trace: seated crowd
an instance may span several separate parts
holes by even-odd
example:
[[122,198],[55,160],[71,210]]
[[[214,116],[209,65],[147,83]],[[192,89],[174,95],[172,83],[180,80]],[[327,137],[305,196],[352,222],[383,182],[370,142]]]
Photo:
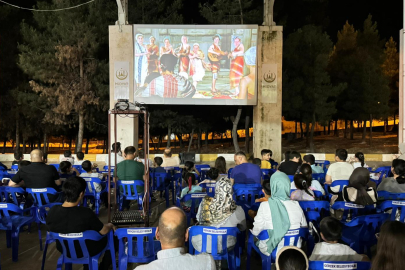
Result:
[[[348,162],[348,152],[344,149],[337,149],[334,162],[328,168],[316,165],[314,156],[309,154],[302,157],[297,151],[287,151],[280,165],[272,159],[272,151],[264,148],[261,152],[261,159],[251,159],[250,163],[245,153],[239,151],[234,155],[235,167],[227,171],[226,161],[224,157],[218,157],[214,166],[206,172],[208,179],[202,179],[201,174],[192,161],[186,161],[182,169],[180,199],[189,194],[206,192],[201,184],[215,184],[215,191],[212,197],[205,195],[199,204],[193,225],[220,228],[236,227],[244,235],[250,230],[251,234],[256,237],[263,231],[268,231],[269,238],[264,240],[255,239],[257,246],[262,254],[269,256],[275,251],[276,256],[275,267],[282,270],[307,269],[310,261],[336,261],[349,262],[370,261],[370,257],[358,253],[342,241],[343,222],[340,210],[330,209],[331,216],[324,217],[319,223],[319,242],[315,244],[312,254],[308,257],[302,249],[306,245],[301,238],[295,247],[284,242],[284,237],[292,230],[311,227],[312,232],[315,225],[307,221],[305,213],[298,202],[321,200],[315,195],[318,191],[324,199],[329,195],[331,208],[335,202],[343,201],[362,206],[377,205],[377,190],[398,193],[405,193],[405,161],[401,159],[394,159],[391,170],[393,177],[385,177],[378,186],[370,179],[370,173],[365,162],[363,153],[356,153],[355,157]],[[112,223],[103,224],[91,209],[78,205],[82,202],[87,183],[83,178],[92,177],[105,180],[106,174],[96,172],[96,166],[86,159],[81,151],[74,159],[70,151],[65,151],[57,172],[56,167],[44,164],[44,154],[39,150],[33,150],[31,154],[31,163],[24,162],[19,152],[14,156],[20,169],[9,182],[9,187],[50,188],[62,191],[63,196],[53,196],[50,200],[64,203],[51,207],[46,220],[48,231],[64,234],[92,230],[104,235],[116,229]],[[191,264],[193,269],[220,269],[221,265],[208,254],[192,255],[186,253],[185,241],[189,240],[196,251],[201,252],[203,245],[202,235],[195,235],[190,238],[185,215],[190,212],[191,200],[182,202],[180,208],[172,207],[165,210],[160,216],[155,238],[161,242],[161,249],[157,254],[157,260],[145,265],[138,266],[137,269],[190,269]],[[114,172],[114,181],[123,180],[145,180],[145,165],[153,166],[153,173],[166,173],[166,167],[179,167],[181,160],[173,156],[169,148],[165,149],[162,157],[155,157],[153,161],[145,159],[145,155],[133,146],[127,146],[122,154],[120,142],[112,145],[112,154],[105,159],[116,165]],[[387,221],[381,228],[377,246],[377,252],[372,261],[372,269],[401,269],[405,250],[401,247],[405,237],[405,225],[397,221]],[[234,191],[247,185],[255,185],[260,191],[262,197],[256,199],[256,204],[246,211],[235,198]],[[107,246],[107,238],[103,237],[99,242],[89,241],[86,245],[91,256],[99,253]],[[219,238],[217,249],[219,253],[225,243],[228,250],[236,247],[238,239],[234,237]],[[107,250],[100,264],[100,269],[109,269],[112,263],[111,254]],[[339,180],[348,180],[348,185],[343,187],[330,185]],[[212,253],[211,238],[207,238],[206,253]],[[324,184],[318,179],[313,179],[315,174],[324,174]],[[264,179],[262,169],[271,171],[268,179]],[[144,193],[144,186],[135,186],[138,193]],[[124,209],[131,209],[130,201],[124,201]],[[105,185],[95,185],[96,192],[100,192]],[[57,241],[57,249],[62,253],[62,245]],[[71,165],[81,165],[81,171],[76,169]]]

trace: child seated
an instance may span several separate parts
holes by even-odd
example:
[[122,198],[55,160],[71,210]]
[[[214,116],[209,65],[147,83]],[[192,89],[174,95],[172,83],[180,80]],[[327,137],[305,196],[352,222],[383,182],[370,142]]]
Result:
[[[87,160],[86,160],[82,162],[82,168],[85,172],[80,174],[80,177],[90,178],[99,178],[100,180],[104,180],[104,174],[93,172],[91,171],[93,170],[91,162]],[[97,183],[94,183],[94,186],[96,190],[96,192],[100,192],[101,191],[103,187]],[[89,187],[89,190],[91,193],[92,189],[91,184]]]
[[161,166],[163,162],[163,159],[160,157],[155,157],[154,160],[154,166],[153,171],[156,173],[166,173],[166,171],[163,166],[162,168]]
[[271,169],[272,167],[271,163],[270,162],[271,154],[271,150],[267,149],[263,149],[262,151],[261,149],[261,158],[262,156],[261,162],[261,166],[260,164],[261,169]]
[[307,181],[307,179],[305,175],[301,174],[295,174],[294,178],[294,182],[295,186],[297,189],[291,193],[291,200],[300,201],[313,201],[315,200],[315,196],[313,191],[310,189],[311,181]]
[[194,162],[190,161],[186,161],[184,165],[183,172],[182,171],[183,185],[181,186],[186,187],[188,184],[188,180],[187,182],[186,176],[189,172],[190,173],[197,175],[199,178],[200,174],[199,172],[195,167],[195,166]]
[[[263,180],[262,185],[262,192],[264,193],[264,197],[256,199],[255,202],[257,203],[266,202],[271,196],[270,183],[270,179],[265,179],[267,180]],[[254,204],[252,207],[253,208],[248,211],[248,214],[253,220],[257,214],[257,206],[256,208]]]
[[[319,181],[312,178],[312,170],[310,165],[308,164],[302,164],[298,173],[304,175],[306,179],[306,183],[310,190],[315,191],[315,190],[321,192],[323,196],[325,193],[325,192],[322,186],[319,182]],[[292,182],[291,183],[291,189],[297,189],[296,185],[295,185],[294,181]]]
[[[181,194],[180,198],[183,198],[185,195],[195,193],[202,192],[202,189],[196,182],[195,174],[191,173],[187,173],[185,176],[186,181],[187,179],[188,187],[183,188]],[[192,200],[191,199],[189,200],[184,202],[182,207],[185,212],[189,212],[192,204]]]
[[365,255],[361,255],[355,252],[353,249],[346,245],[338,243],[341,237],[342,229],[342,223],[336,219],[332,217],[325,217],[320,224],[320,230],[321,238],[326,242],[317,243],[314,248],[313,252],[309,259],[311,261],[345,261],[349,262],[358,261],[369,261],[369,258]]
[[350,159],[349,162],[353,165],[354,169],[361,167],[368,168],[368,166],[369,165],[365,164],[365,158],[363,153],[361,152],[357,152],[356,154],[355,152],[355,157]]
[[312,172],[316,174],[320,173],[324,173],[322,166],[316,166],[315,163],[315,156],[311,154],[310,154],[303,156],[303,163],[308,164],[311,166]]
[[258,158],[253,158],[252,163],[253,164],[254,164],[260,167],[261,169],[262,162],[263,161]]

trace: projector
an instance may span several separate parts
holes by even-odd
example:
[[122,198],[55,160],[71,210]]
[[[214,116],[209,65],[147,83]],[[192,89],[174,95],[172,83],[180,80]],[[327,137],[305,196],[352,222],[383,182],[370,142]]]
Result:
[[136,110],[140,110],[140,107],[135,105],[134,103],[127,101],[129,100],[123,99],[119,99],[117,103],[115,104],[114,109],[117,111],[121,111]]

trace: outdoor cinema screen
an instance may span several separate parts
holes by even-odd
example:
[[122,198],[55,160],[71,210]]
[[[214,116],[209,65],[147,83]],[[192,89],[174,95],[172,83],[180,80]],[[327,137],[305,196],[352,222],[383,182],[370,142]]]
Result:
[[150,104],[186,104],[209,105],[257,105],[256,77],[256,61],[257,33],[258,27],[254,25],[207,25],[201,26],[189,25],[134,25],[134,101]]

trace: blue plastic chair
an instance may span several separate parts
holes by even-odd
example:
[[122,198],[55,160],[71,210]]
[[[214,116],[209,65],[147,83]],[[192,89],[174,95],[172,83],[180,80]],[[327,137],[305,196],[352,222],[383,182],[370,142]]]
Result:
[[19,167],[19,165],[17,164],[13,165],[11,167],[12,172],[13,171],[18,171]]
[[[108,167],[106,164],[103,168],[103,171],[108,172]],[[114,172],[114,170],[115,166],[111,166],[111,168],[110,172]]]
[[405,200],[405,193],[391,193],[387,191],[377,191],[378,196],[378,200]]
[[203,168],[208,169],[210,169],[210,165],[206,164],[196,164],[195,167],[199,172],[200,173],[201,173],[201,169]]
[[[189,230],[189,239],[192,239],[193,236],[202,235],[202,246],[200,252],[195,249],[191,241],[189,241],[189,254],[195,255],[208,252],[208,244],[207,237],[210,236],[211,238],[211,254],[214,260],[227,260],[229,269],[234,270],[239,269],[240,265],[240,251],[237,240],[234,249],[227,249],[227,237],[234,237],[237,239],[240,232],[237,227],[226,227],[220,228],[200,226],[192,226]],[[218,245],[219,239],[222,239],[222,248],[218,251],[219,247]]]
[[371,269],[371,262],[353,262],[333,261],[310,261],[309,264],[309,270],[314,270],[335,269],[352,269],[363,270],[367,270]]
[[342,232],[342,240],[346,243],[358,253],[361,254],[366,254],[371,257],[371,247],[377,244],[377,240],[375,234],[380,231],[381,226],[385,221],[389,219],[389,214],[371,214],[373,215],[358,216],[348,223],[344,224]]
[[235,184],[233,187],[234,194],[233,195],[237,205],[243,206],[246,205],[250,207],[255,204],[256,199],[264,196],[262,192],[262,188],[261,185],[253,184]]
[[318,173],[316,174],[312,174],[312,179],[315,180],[316,180],[322,184],[324,184],[326,175],[325,173]]
[[[323,196],[322,192],[315,190],[313,190],[315,197],[315,198],[319,198],[318,199],[323,197]],[[290,195],[295,191],[298,189],[291,189],[290,191]]]
[[215,190],[216,184],[215,182],[213,183],[207,183],[199,184],[202,188],[206,189],[206,192],[208,196],[213,197],[215,196]]
[[344,186],[348,186],[349,184],[349,180],[336,180],[331,183],[333,184],[324,184],[325,196],[327,198],[330,200],[333,195],[329,191],[329,186],[330,188],[335,187],[339,187],[339,192],[341,192],[343,190]]
[[294,175],[288,175],[289,178],[292,183],[294,180]]
[[[89,264],[89,269],[96,270],[98,269],[98,261],[100,257],[106,250],[110,250],[111,255],[113,264],[113,269],[116,270],[115,259],[115,253],[113,239],[113,231],[111,231],[105,236],[100,235],[97,231],[86,231],[81,233],[61,234],[53,232],[50,232],[50,236],[61,244],[63,251],[62,255],[59,258],[57,264],[57,270],[61,270],[64,263],[66,268],[72,269],[71,264]],[[86,240],[99,241],[104,237],[108,237],[108,242],[106,247],[98,254],[94,256],[90,256],[85,243]],[[75,241],[78,241],[82,251],[83,257],[79,258],[76,250],[74,244]],[[70,253],[70,257],[68,257],[67,249]]]
[[98,217],[99,213],[100,205],[102,202],[101,195],[107,192],[108,192],[108,187],[107,185],[99,192],[96,191],[95,184],[102,186],[102,182],[99,178],[93,177],[85,177],[83,178],[86,182],[85,199],[90,199],[94,200],[96,216],[97,215]]
[[276,171],[273,169],[261,169],[262,173],[262,179],[265,180],[266,180],[270,179],[271,175]]
[[[252,253],[252,249],[261,256],[262,264],[262,270],[266,270],[271,269],[271,262],[275,263],[277,252],[277,247],[273,250],[270,256],[264,255],[256,245],[254,241],[254,235],[249,230],[248,234],[247,255],[247,259],[246,270],[250,270],[251,262],[250,264]],[[289,230],[284,237],[284,242],[285,246],[297,246],[300,238],[307,240],[309,233],[308,228],[302,228],[294,230]],[[268,231],[264,230],[257,236],[258,240],[265,240],[269,238]]]
[[326,160],[315,160],[315,165],[317,166],[321,166],[323,169],[325,174],[326,174],[328,169],[328,168],[326,167],[330,165],[330,161]]
[[4,195],[2,195],[4,198],[4,202],[16,204],[20,209],[24,209],[25,202],[22,199],[24,195],[25,197],[26,192],[23,188],[19,187],[14,187],[4,186],[1,192]]
[[119,180],[118,182],[117,180],[119,194],[116,195],[119,197],[119,210],[122,211],[123,209],[123,204],[124,200],[136,200],[138,203],[138,207],[141,211],[143,208],[143,199],[144,193],[140,193],[138,194],[136,187],[140,186],[144,187],[144,181],[142,180]]
[[272,167],[272,168],[274,171],[275,172],[276,171],[279,164],[279,163],[274,161]]
[[381,211],[385,212],[389,210],[391,210],[391,212],[390,219],[394,221],[397,220],[396,217],[398,211],[400,211],[400,215],[399,220],[400,221],[404,223],[405,221],[405,201],[401,201],[389,200],[390,201],[385,201],[378,207]]
[[308,222],[312,221],[311,222],[315,224],[317,228],[319,228],[319,224],[322,219],[323,218],[330,215],[330,206],[329,202],[325,201],[299,201],[299,203],[301,207],[302,208]]
[[170,185],[166,187],[165,180],[170,179],[171,182],[172,178],[170,174],[168,173],[153,173],[151,175],[153,182],[152,189],[155,191],[161,191],[161,192],[165,191],[166,208],[169,208],[170,201],[169,196],[169,191]]
[[0,186],[0,203],[5,202],[8,202],[6,201],[7,199],[7,198],[5,190],[7,186]]
[[374,213],[375,207],[376,206],[372,205],[364,206],[349,202],[337,201],[331,206],[332,209],[337,210],[343,210],[343,213],[341,221],[346,222],[348,218],[349,213],[351,213],[351,219],[353,219],[358,216],[370,214]]
[[[50,203],[52,204],[45,205],[38,208],[37,208],[36,212],[37,220],[39,220],[41,223],[42,224],[46,225],[46,218],[49,210],[55,205],[60,205],[63,203]],[[41,270],[45,269],[44,268],[46,257],[48,245],[55,241],[50,235],[48,231],[46,236],[45,243],[45,247],[44,247],[42,263]],[[40,241],[42,242],[42,240],[40,237]]]
[[161,250],[161,246],[160,241],[155,240],[156,228],[122,228],[116,230],[115,233],[119,241],[119,245],[118,260],[119,264],[118,269],[121,270],[126,270],[128,266],[128,263],[148,263],[157,259],[157,252]]
[[82,165],[72,165],[72,167],[76,169],[77,170],[79,170],[77,171],[81,173],[82,169]]
[[370,180],[374,181],[377,185],[377,186],[381,183],[382,179],[390,176],[391,174],[392,176],[391,170],[391,166],[383,166],[378,168],[374,171],[369,172],[372,173],[380,173],[380,176],[378,180],[370,179]]
[[[0,230],[6,230],[6,242],[7,248],[12,248],[12,261],[16,262],[18,259],[19,235],[22,228],[26,225],[28,225],[30,229],[30,225],[35,219],[32,214],[33,208],[28,208],[24,210],[21,209],[17,206],[11,203],[0,203],[0,216],[1,220],[0,225]],[[24,214],[30,212],[32,213],[28,216]]]
[[198,211],[198,208],[202,200],[208,194],[204,193],[193,193],[185,195],[181,200],[178,196],[176,203],[176,206],[180,208],[182,208],[181,203],[183,203],[190,200],[192,201],[192,204],[189,212],[185,212],[187,219],[187,226],[191,226],[190,225],[191,218],[195,219]]
[[55,167],[57,171],[58,169],[59,171],[59,168],[60,164],[48,164]]

